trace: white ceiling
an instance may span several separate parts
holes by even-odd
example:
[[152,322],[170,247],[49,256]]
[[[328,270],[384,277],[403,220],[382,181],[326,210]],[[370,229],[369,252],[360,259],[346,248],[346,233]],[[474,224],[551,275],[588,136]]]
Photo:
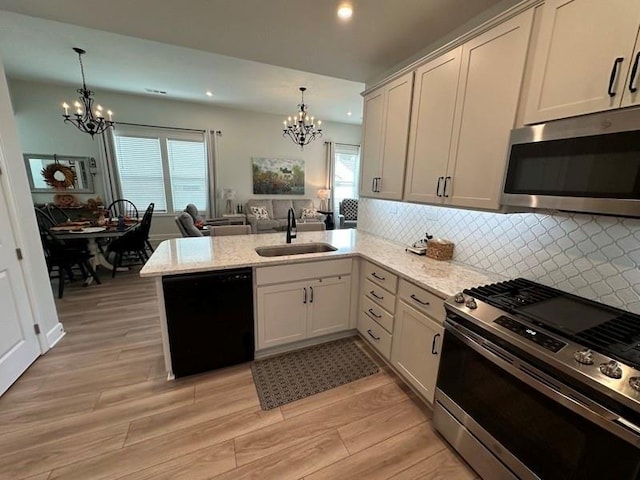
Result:
[[[77,46],[88,50],[83,59],[88,84],[91,89],[143,94],[147,88],[167,91],[167,98],[211,103],[217,105],[273,113],[292,114],[299,100],[298,86],[309,87],[305,98],[313,115],[321,119],[360,124],[364,84],[492,6],[512,6],[517,0],[353,0],[355,14],[348,24],[336,18],[338,0],[194,0],[180,2],[169,0],[0,0],[0,54],[9,77],[73,85],[77,88],[80,78],[77,56],[70,48]],[[211,98],[204,96],[206,89],[215,93]]]

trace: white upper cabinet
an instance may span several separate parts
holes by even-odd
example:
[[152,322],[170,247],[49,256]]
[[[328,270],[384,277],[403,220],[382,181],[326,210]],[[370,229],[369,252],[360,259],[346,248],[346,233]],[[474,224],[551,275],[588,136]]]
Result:
[[457,206],[487,209],[499,209],[501,189],[506,162],[510,131],[514,126],[521,90],[534,13],[532,8],[464,44],[450,157],[443,189],[443,196],[446,203]]
[[365,196],[388,199],[402,199],[407,149],[413,78],[413,71],[366,95],[364,99],[364,108],[361,190],[360,195]]
[[434,203],[439,201],[449,158],[454,119],[457,90],[463,47],[459,47],[416,69],[415,78],[405,191],[405,199],[410,201]]
[[547,0],[544,4],[539,36],[534,58],[529,95],[527,100],[524,121],[529,124],[611,109],[636,103],[636,95],[629,90],[630,76],[632,66],[635,60],[634,49],[640,23],[640,2],[632,0]]
[[412,201],[488,209],[498,209],[500,205],[500,191],[505,165],[510,130],[514,127],[534,13],[530,9],[476,37],[457,48],[429,62],[416,71],[407,171],[404,199]]

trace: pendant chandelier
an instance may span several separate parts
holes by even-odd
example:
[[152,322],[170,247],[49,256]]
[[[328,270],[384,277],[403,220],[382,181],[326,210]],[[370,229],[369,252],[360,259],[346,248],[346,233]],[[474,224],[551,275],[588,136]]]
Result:
[[108,110],[107,112],[109,119],[105,120],[103,111],[103,107],[98,104],[93,110],[93,98],[94,92],[87,89],[82,59],[82,55],[87,51],[76,47],[72,49],[78,54],[82,77],[82,88],[76,90],[80,94],[79,100],[74,102],[74,107],[75,113],[70,116],[69,111],[70,107],[66,102],[62,104],[64,111],[64,122],[73,124],[81,131],[90,134],[92,138],[97,134],[101,134],[115,124],[112,120],[112,111]]
[[317,129],[314,123],[314,117],[309,117],[307,110],[308,106],[304,102],[304,93],[307,87],[300,87],[301,95],[301,102],[298,106],[299,110],[293,117],[290,117],[282,123],[284,124],[283,136],[288,136],[293,142],[301,147],[301,150],[316,138],[322,136],[321,121],[317,121]]

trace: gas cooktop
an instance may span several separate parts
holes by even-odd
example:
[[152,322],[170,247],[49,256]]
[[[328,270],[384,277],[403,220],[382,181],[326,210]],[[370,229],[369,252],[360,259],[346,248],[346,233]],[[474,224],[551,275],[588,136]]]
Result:
[[500,339],[503,343],[519,350],[542,365],[547,365],[611,397],[618,398],[640,415],[640,316],[629,312],[593,301],[524,279],[511,280],[465,290],[444,302],[448,315],[464,319],[477,334],[488,339]]
[[640,370],[640,316],[574,295],[524,279],[517,279],[465,290],[464,293],[507,312],[523,318],[556,334],[623,362]]

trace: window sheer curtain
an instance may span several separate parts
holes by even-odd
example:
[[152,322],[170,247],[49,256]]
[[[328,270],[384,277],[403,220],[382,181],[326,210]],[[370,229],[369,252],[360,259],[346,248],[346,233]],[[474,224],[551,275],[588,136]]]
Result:
[[334,184],[335,162],[335,143],[328,140],[325,144],[326,177],[325,182],[325,188],[330,190],[330,197],[328,200],[328,211],[334,211]]

